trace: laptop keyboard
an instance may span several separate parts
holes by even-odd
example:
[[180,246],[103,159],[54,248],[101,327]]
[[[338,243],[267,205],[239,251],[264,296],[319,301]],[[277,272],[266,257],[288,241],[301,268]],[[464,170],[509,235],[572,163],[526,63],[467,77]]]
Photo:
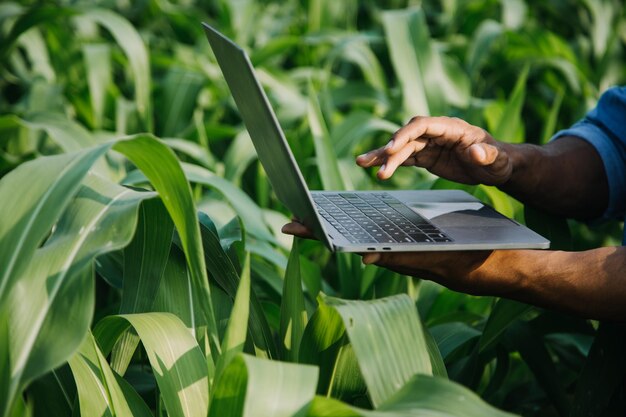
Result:
[[449,237],[433,224],[387,193],[340,193],[336,194],[314,194],[313,198],[320,215],[352,243],[411,243],[452,242]]

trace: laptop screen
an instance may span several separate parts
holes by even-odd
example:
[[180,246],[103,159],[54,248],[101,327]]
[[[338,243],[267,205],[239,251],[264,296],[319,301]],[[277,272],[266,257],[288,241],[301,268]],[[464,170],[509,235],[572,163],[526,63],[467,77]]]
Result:
[[203,23],[207,37],[257,152],[260,161],[279,200],[306,225],[311,228],[315,235],[330,248],[331,244],[315,212],[311,196],[293,155],[266,96],[254,73],[250,60],[241,48],[207,24]]

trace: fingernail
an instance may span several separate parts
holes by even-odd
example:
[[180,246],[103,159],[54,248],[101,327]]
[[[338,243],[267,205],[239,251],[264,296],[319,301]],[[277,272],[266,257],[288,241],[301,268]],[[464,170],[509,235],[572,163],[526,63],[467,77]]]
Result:
[[380,167],[379,171],[384,171],[386,168],[386,164],[382,164]]
[[363,153],[363,154],[357,156],[357,158],[363,158],[368,155],[366,154],[368,153]]
[[389,141],[387,145],[386,145],[384,149],[390,149],[393,145],[394,142],[393,139]]

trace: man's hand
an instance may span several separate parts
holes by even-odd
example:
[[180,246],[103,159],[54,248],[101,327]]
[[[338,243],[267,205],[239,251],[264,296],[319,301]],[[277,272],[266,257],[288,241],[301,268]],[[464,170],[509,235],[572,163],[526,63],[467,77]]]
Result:
[[[492,285],[502,286],[503,282],[486,282],[478,278],[478,268],[491,256],[492,251],[461,251],[443,252],[387,252],[383,253],[373,252],[363,254],[363,263],[381,266],[402,274],[428,279],[438,282],[452,289],[478,295],[496,292]],[[281,232],[304,238],[315,239],[310,230],[295,219],[283,226]]]
[[363,254],[363,264],[374,264],[392,270],[401,274],[427,279],[437,282],[453,290],[475,295],[493,295],[505,288],[508,283],[500,279],[490,279],[489,274],[484,274],[482,270],[494,251],[443,251],[439,252],[375,252]]
[[412,165],[425,168],[436,175],[461,183],[472,184],[501,185],[508,181],[513,171],[513,165],[507,150],[508,145],[497,141],[484,130],[457,118],[441,117],[424,117],[416,116],[406,125],[397,131],[387,145],[359,156],[356,161],[361,167],[382,166],[377,174],[380,179],[389,179],[400,165]]

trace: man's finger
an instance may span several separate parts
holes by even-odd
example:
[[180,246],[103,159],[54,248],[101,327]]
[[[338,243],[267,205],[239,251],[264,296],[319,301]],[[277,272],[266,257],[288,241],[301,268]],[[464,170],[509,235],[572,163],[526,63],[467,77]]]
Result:
[[384,152],[384,148],[379,148],[374,150],[373,150],[358,156],[356,159],[356,163],[360,166],[365,168],[377,165],[383,164],[386,158],[386,156]]
[[313,233],[304,225],[295,221],[284,225],[281,229],[282,233],[301,237],[306,238],[314,238]]
[[421,137],[443,138],[454,141],[463,138],[465,133],[471,125],[459,119],[446,117],[427,117],[415,116],[411,121],[396,132],[385,148],[386,154],[392,154],[396,152],[409,142]]
[[391,177],[397,168],[399,166],[412,156],[424,149],[427,145],[428,141],[427,139],[418,139],[408,143],[402,148],[398,150],[398,152],[388,156],[386,161],[377,174],[379,179],[387,179]]
[[483,166],[487,166],[493,164],[496,160],[498,156],[499,150],[494,146],[484,143],[471,145],[467,150],[469,156],[471,161],[479,165]]

